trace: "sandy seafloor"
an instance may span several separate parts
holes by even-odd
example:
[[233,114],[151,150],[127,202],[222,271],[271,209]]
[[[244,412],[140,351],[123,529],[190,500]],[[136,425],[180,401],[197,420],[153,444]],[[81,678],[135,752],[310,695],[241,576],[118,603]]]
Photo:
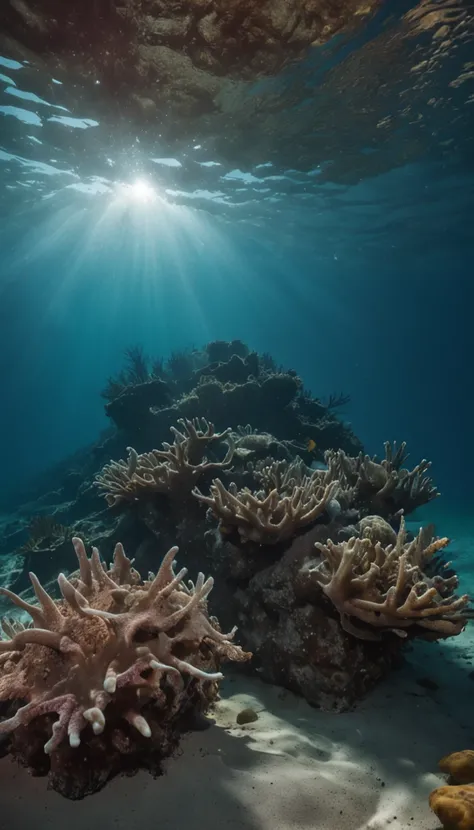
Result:
[[[374,830],[412,828],[419,830],[433,830],[439,825],[427,802],[430,791],[444,782],[436,767],[441,756],[455,750],[474,747],[474,622],[458,637],[439,644],[417,643],[407,655],[407,665],[395,672],[353,712],[335,715],[317,711],[290,693],[249,678],[229,677],[222,685],[222,699],[213,715],[215,725],[184,737],[179,755],[166,763],[164,776],[155,780],[147,773],[113,779],[99,794],[73,803],[46,789],[46,779],[31,777],[7,758],[0,761],[0,830],[15,828],[47,828],[51,830],[151,830],[164,827],[168,830],[252,830]],[[464,592],[474,588],[474,524],[460,524],[452,547]],[[236,713],[250,705],[260,714],[257,721],[245,727],[236,726]],[[428,677],[438,688],[428,689],[418,681]]]

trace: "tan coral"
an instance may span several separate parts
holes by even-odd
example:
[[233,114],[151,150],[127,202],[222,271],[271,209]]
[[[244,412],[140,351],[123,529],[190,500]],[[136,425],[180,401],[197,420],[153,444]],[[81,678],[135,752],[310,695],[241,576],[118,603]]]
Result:
[[372,457],[361,453],[356,457],[347,456],[342,450],[325,452],[325,458],[332,476],[338,479],[345,494],[345,499],[349,504],[368,505],[376,514],[393,515],[401,511],[406,514],[437,497],[439,493],[427,473],[432,463],[424,459],[411,470],[403,467],[407,458],[405,441],[398,448],[396,443],[384,442],[385,456],[380,462],[376,456]]
[[445,830],[474,830],[474,786],[468,785],[462,785],[460,786],[444,786],[436,789],[430,794],[429,801],[430,806],[437,816]]
[[[173,444],[163,443],[163,449],[139,454],[131,447],[127,448],[129,454],[127,460],[114,461],[104,467],[96,479],[96,485],[104,494],[107,502],[110,506],[152,497],[158,494],[180,497],[184,493],[189,493],[204,472],[226,469],[231,466],[234,449],[228,430],[222,433],[215,433],[214,426],[203,419],[187,420],[181,419],[179,422],[184,431],[172,428],[175,438]],[[223,462],[210,462],[205,456],[205,449],[212,442],[227,438],[228,450]]]
[[[322,557],[322,562],[308,568],[308,574],[314,578],[339,612],[342,624],[349,632],[363,639],[379,639],[379,629],[391,630],[401,636],[406,636],[406,629],[415,626],[425,629],[438,638],[458,634],[465,628],[468,599],[467,595],[457,597],[450,592],[458,580],[438,578],[431,580],[422,572],[422,567],[429,558],[448,544],[448,538],[436,539],[427,544],[423,529],[412,542],[406,543],[405,523],[402,519],[396,543],[383,547],[381,543],[355,537],[337,544],[329,540],[324,544],[315,544]],[[365,625],[359,627],[354,624],[354,619]]]
[[440,760],[438,765],[441,771],[449,775],[453,782],[457,784],[469,784],[474,782],[474,750],[465,750],[451,753]]
[[207,599],[214,582],[199,574],[196,583],[184,583],[185,567],[175,574],[173,564],[178,548],[173,548],[166,554],[156,575],[143,582],[120,544],[116,546],[113,565],[107,569],[95,547],[89,560],[81,539],[74,537],[73,542],[79,562],[79,572],[68,580],[62,573],[57,579],[63,600],[55,602],[32,573],[30,577],[38,604],[29,604],[6,588],[0,591],[31,616],[33,627],[3,623],[4,632],[12,638],[0,641],[0,701],[27,701],[13,716],[0,723],[0,735],[6,735],[47,713],[59,716],[52,726],[52,733],[44,748],[49,755],[65,740],[73,747],[78,747],[89,723],[95,736],[107,729],[108,712],[126,721],[146,738],[152,732],[142,710],[149,703],[162,710],[164,719],[179,709],[189,692],[189,679],[198,684],[216,684],[223,676],[216,668],[222,658],[240,661],[250,657],[232,642],[235,630],[228,635],[222,633],[207,615]]
[[243,542],[256,542],[260,544],[274,544],[292,538],[298,530],[316,521],[325,511],[338,490],[338,481],[322,486],[318,477],[306,476],[300,485],[288,488],[289,494],[284,496],[275,488],[267,494],[263,492],[254,493],[247,488],[240,490],[232,483],[227,489],[220,479],[215,479],[211,486],[211,494],[207,497],[196,487],[192,493],[200,502],[208,505],[212,513],[218,518],[221,532],[225,534],[237,530]]

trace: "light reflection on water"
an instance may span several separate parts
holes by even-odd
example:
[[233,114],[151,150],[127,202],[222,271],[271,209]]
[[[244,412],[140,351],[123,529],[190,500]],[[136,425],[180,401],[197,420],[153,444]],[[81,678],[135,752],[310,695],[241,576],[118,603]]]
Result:
[[[382,15],[350,42],[337,41],[333,47],[311,52],[306,60],[285,70],[278,78],[259,80],[228,100],[211,136],[202,134],[200,121],[182,125],[180,137],[163,137],[160,132],[113,120],[108,112],[101,116],[96,89],[79,88],[76,80],[48,76],[47,70],[5,55],[0,58],[0,160],[2,180],[0,211],[5,212],[42,203],[114,198],[118,188],[143,180],[167,202],[206,210],[225,220],[246,222],[256,227],[277,211],[285,216],[289,233],[293,222],[337,235],[330,216],[349,214],[352,226],[364,233],[398,221],[396,212],[402,208],[407,222],[406,186],[415,194],[407,217],[415,224],[420,205],[425,209],[457,188],[457,161],[463,165],[463,176],[472,175],[473,143],[474,64],[467,59],[472,49],[474,26],[466,6],[455,2],[439,3],[425,1],[398,17]],[[367,181],[378,182],[378,209],[371,212]],[[390,220],[380,212],[380,199],[391,206]],[[428,176],[415,166],[421,161],[430,172]],[[389,171],[406,168],[397,178]],[[448,222],[456,226],[456,210]],[[351,214],[357,202],[357,219]]]

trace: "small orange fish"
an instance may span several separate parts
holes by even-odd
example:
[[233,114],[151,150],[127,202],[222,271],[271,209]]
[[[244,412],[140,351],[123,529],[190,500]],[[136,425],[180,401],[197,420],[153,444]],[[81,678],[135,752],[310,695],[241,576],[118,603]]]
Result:
[[309,452],[313,452],[316,448],[316,443],[313,439],[309,439],[307,443],[307,451]]

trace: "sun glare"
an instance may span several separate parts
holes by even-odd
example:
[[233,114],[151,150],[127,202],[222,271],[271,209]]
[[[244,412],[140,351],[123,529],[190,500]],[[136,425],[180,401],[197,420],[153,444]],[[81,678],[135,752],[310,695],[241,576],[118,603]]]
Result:
[[144,180],[139,179],[133,183],[125,186],[129,198],[134,201],[139,203],[146,204],[156,200],[157,194],[154,188]]

